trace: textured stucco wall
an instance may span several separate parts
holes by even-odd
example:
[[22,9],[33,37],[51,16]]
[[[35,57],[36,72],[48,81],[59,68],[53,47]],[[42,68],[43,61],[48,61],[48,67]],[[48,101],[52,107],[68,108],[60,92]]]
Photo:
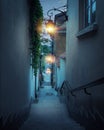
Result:
[[30,87],[31,89],[30,78],[30,65],[29,46],[29,35],[28,31],[29,23],[29,18],[28,9],[27,0],[1,0],[0,3],[0,112],[5,114],[7,113],[16,112],[22,109],[28,105],[30,101],[31,96],[31,92]]
[[61,87],[62,84],[65,79],[65,71],[66,73],[65,64],[65,60],[60,58],[60,67],[57,67],[57,72],[56,73],[57,77],[56,75],[57,79],[56,77],[57,84],[57,87]]
[[[97,0],[97,4],[96,21],[98,25],[98,29],[97,33],[91,34],[79,39],[79,38],[75,37],[79,30],[79,6],[79,1],[73,0],[68,0],[68,12],[69,20],[67,23],[67,37],[66,42],[67,40],[66,49],[66,80],[70,82],[71,88],[76,88],[82,85],[84,85],[93,81],[100,78],[104,77],[104,37],[104,24],[103,26],[104,20],[104,14],[103,16],[104,9],[103,4],[104,4],[103,0],[99,1]],[[92,94],[90,96],[86,94],[85,94],[83,90],[75,92],[76,98],[69,94],[68,99],[68,105],[70,112],[74,114],[79,121],[78,116],[79,114],[80,116],[80,120],[82,116],[83,117],[82,119],[84,122],[83,118],[87,121],[97,121],[97,123],[104,119],[104,93],[103,95],[104,89],[104,85],[98,85],[100,86],[95,86],[91,88],[90,88],[86,90]]]
[[76,36],[77,32],[78,34],[79,26],[79,16],[78,18],[79,12],[78,1],[74,0],[69,2],[69,10],[68,14],[70,19],[68,23],[67,24],[67,44],[66,48],[67,52],[67,68],[69,68],[67,72],[67,76],[65,77],[69,77],[66,79],[70,80],[70,84],[74,87],[85,84],[92,81],[96,79],[104,76],[104,50],[103,52],[104,48],[103,39],[104,29],[103,25],[104,21],[103,14],[104,10],[101,3],[103,3],[98,1],[97,2],[97,10],[96,19],[98,26],[98,31],[96,34],[92,35],[89,36],[82,39],[78,39]]
[[55,55],[59,57],[64,51],[65,53],[66,47],[66,34],[65,33],[61,34],[62,33],[56,33],[54,37],[55,39],[55,46],[54,44]]
[[58,75],[60,78],[60,88],[62,84],[65,79],[65,60],[60,58],[60,74]]

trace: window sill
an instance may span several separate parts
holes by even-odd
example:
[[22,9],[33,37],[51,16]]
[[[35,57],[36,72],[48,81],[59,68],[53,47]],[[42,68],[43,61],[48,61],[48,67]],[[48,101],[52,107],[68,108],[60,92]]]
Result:
[[78,38],[88,35],[89,33],[96,32],[98,29],[98,27],[96,23],[92,23],[94,24],[90,25],[87,27],[83,29],[76,34],[77,39]]

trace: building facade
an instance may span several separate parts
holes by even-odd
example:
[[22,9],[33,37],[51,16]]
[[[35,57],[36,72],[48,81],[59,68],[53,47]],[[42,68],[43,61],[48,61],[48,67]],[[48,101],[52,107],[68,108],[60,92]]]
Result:
[[[56,82],[56,84],[55,84],[57,88],[60,88],[62,84],[65,79],[65,72],[66,60],[65,62],[66,56],[66,52],[65,54],[66,50],[66,18],[64,14],[63,13],[59,13],[55,15],[55,16],[56,32],[54,38],[54,52],[56,57],[55,72],[55,76],[54,78]],[[65,13],[66,15],[66,12]]]
[[104,67],[104,42],[103,38],[104,32],[104,27],[103,25],[104,21],[104,17],[103,13],[104,11],[103,4],[104,4],[103,0],[100,1],[96,0],[69,0],[67,1],[68,13],[67,11],[68,19],[66,33],[66,80],[70,86],[66,93],[67,97],[67,103],[68,109],[70,113],[76,120],[84,125],[89,128],[91,127],[89,126],[96,127],[93,129],[95,129],[102,125],[103,127],[104,119]]

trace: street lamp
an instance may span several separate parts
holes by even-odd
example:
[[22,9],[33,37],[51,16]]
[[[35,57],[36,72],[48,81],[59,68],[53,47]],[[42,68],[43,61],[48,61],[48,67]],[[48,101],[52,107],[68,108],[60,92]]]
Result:
[[46,22],[46,30],[49,34],[50,35],[52,36],[52,34],[53,36],[56,31],[55,25],[53,21],[50,19]]
[[50,72],[51,75],[51,84],[53,88],[53,65],[55,62],[55,56],[52,54],[50,54],[45,57],[45,61],[50,64],[51,64],[51,68],[52,66],[51,71],[50,70],[46,71],[49,75]]
[[46,71],[47,74],[51,74],[51,69],[49,68],[47,68]]
[[50,55],[46,56],[45,60],[47,61],[45,62],[49,62],[47,63],[52,64],[52,68],[51,71],[52,69],[51,74],[51,84],[53,88],[53,63],[55,62],[54,49],[54,34],[56,30],[54,22],[50,19],[50,20],[47,21],[46,26],[46,30],[49,34],[52,40],[51,44],[52,46],[52,51]]
[[55,56],[51,54],[50,54],[45,57],[45,61],[50,64],[55,63]]
[[51,84],[53,88],[53,63],[55,62],[54,49],[54,34],[56,30],[55,26],[52,20],[51,19],[47,21],[46,25],[46,29],[50,36],[52,41],[51,40],[51,45],[52,49],[51,54],[47,56],[46,57],[45,59],[47,60],[45,61],[49,63],[52,64],[51,78]]
[[[46,25],[46,29],[50,36],[52,40],[52,55],[54,55],[54,35],[56,31],[56,28],[54,23],[51,19],[51,18],[53,15],[53,11],[57,11],[63,14],[64,17],[65,15],[65,21],[68,21],[68,16],[67,16],[65,11],[63,11],[58,8],[54,8],[49,10],[48,9],[47,15],[49,16],[49,20],[47,20]],[[51,84],[53,88],[53,67],[54,69],[53,64],[52,62],[52,66],[51,79]],[[62,6],[65,7],[67,6]],[[48,60],[50,60],[49,58]]]
[[64,17],[65,15],[65,21],[68,21],[68,14],[67,16],[66,11],[62,11],[61,8],[66,8],[66,5],[63,6],[58,8],[53,8],[49,10],[48,10],[47,14],[50,20],[53,15],[53,11],[57,11],[63,14]]

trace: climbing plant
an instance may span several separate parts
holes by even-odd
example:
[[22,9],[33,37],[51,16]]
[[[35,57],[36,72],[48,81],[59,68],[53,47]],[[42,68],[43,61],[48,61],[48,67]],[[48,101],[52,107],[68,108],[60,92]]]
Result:
[[31,0],[29,1],[30,9],[30,36],[31,40],[30,44],[30,48],[32,56],[32,65],[31,63],[33,70],[34,68],[34,75],[37,75],[37,72],[39,65],[40,49],[41,44],[40,43],[40,35],[42,28],[43,12],[42,7],[39,0]]
[[42,45],[41,48],[41,49],[45,56],[46,55],[48,54],[51,53],[51,47],[46,45]]

